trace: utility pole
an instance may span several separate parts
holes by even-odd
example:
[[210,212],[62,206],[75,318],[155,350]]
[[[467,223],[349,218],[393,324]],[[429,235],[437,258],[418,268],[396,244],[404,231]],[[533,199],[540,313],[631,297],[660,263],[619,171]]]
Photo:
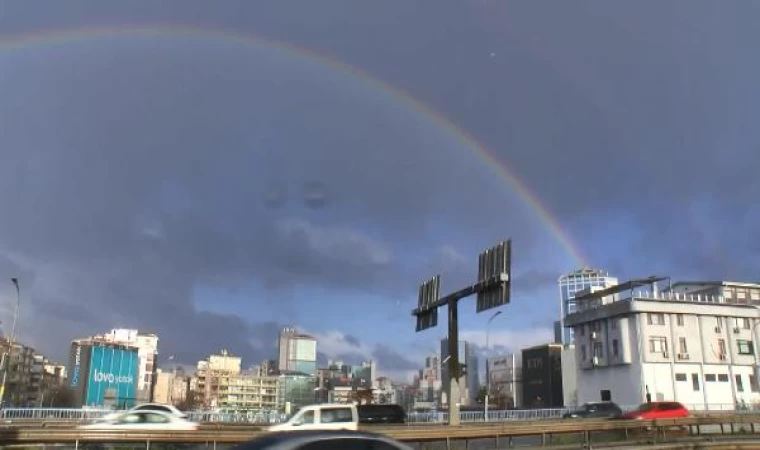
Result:
[[5,407],[5,392],[8,368],[10,364],[10,357],[12,353],[12,350],[15,339],[19,310],[20,300],[20,291],[18,281],[15,277],[10,279],[15,286],[16,296],[16,302],[11,334],[7,343],[8,344],[7,349],[3,354],[2,362],[0,365],[2,366],[3,372],[2,380],[0,384],[0,407]]
[[489,398],[491,390],[491,381],[489,365],[489,358],[490,350],[489,341],[490,325],[492,321],[502,313],[501,311],[497,311],[489,318],[486,324],[486,373],[487,377],[486,390],[484,402],[484,420],[488,422],[489,402]]
[[438,307],[448,306],[448,368],[449,388],[448,397],[449,425],[455,426],[460,424],[459,406],[460,398],[459,380],[462,373],[462,365],[459,361],[458,328],[458,300],[477,294],[477,313],[501,306],[510,302],[511,282],[511,240],[507,240],[479,254],[478,281],[474,284],[443,297],[439,299],[440,276],[436,275],[422,284],[419,289],[418,306],[412,313],[416,318],[416,331],[419,332],[436,326],[438,322]]

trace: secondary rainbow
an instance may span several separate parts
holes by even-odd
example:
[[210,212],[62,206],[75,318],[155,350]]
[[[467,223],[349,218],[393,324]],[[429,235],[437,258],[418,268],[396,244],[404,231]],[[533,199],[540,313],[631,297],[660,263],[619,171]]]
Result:
[[381,80],[358,68],[319,53],[281,41],[276,41],[241,32],[172,25],[140,25],[136,26],[71,28],[17,35],[0,38],[0,51],[22,51],[29,48],[62,46],[82,41],[88,41],[96,38],[121,37],[131,38],[188,37],[232,42],[250,46],[260,46],[281,51],[294,57],[307,59],[322,66],[357,78],[381,93],[385,94],[419,114],[428,121],[452,135],[486,165],[514,191],[536,215],[556,241],[579,268],[586,266],[586,260],[582,252],[539,199],[507,164],[496,156],[494,152],[441,113],[407,93]]

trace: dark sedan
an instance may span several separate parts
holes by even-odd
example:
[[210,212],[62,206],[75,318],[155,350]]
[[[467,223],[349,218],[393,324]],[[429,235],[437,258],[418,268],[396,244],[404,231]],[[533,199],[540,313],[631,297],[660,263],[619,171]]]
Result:
[[576,410],[566,413],[562,418],[588,418],[601,419],[608,418],[610,419],[619,418],[623,413],[620,407],[613,402],[593,402],[591,403],[586,403]]

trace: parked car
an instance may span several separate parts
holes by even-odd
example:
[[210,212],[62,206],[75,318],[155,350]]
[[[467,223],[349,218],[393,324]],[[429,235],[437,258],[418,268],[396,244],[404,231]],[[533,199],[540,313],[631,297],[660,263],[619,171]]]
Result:
[[271,426],[268,430],[273,432],[299,430],[357,430],[359,419],[356,405],[336,404],[317,404],[303,407],[292,417],[287,422]]
[[372,433],[352,431],[335,431],[313,430],[311,431],[292,431],[266,434],[250,441],[235,446],[231,450],[348,450],[365,449],[388,450],[412,450],[412,447],[384,436]]
[[571,411],[563,415],[563,418],[590,418],[598,419],[609,418],[611,419],[620,417],[623,413],[621,408],[615,402],[591,402],[583,404],[578,410]]
[[623,419],[631,419],[650,420],[659,419],[680,418],[689,417],[690,413],[686,407],[678,402],[653,402],[641,404],[637,409],[624,414],[620,417]]
[[163,411],[147,411],[130,411],[114,414],[90,424],[81,425],[77,428],[87,430],[140,430],[144,431],[155,430],[198,430],[199,424]]
[[406,422],[406,412],[400,405],[394,404],[368,404],[366,405],[358,405],[357,408],[359,419],[359,423],[364,424],[402,424]]

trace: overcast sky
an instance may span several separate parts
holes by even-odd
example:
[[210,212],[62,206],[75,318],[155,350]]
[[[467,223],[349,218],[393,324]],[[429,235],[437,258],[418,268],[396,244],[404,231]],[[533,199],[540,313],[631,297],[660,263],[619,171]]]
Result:
[[[514,301],[492,325],[491,341],[501,351],[548,341],[559,312],[557,277],[582,265],[603,268],[622,279],[660,274],[682,279],[757,281],[760,242],[757,236],[760,160],[760,59],[760,3],[753,1],[460,1],[175,1],[152,2],[7,0],[0,2],[0,271],[0,318],[6,334],[12,319],[12,275],[21,279],[20,339],[65,362],[69,340],[118,327],[135,327],[160,334],[160,353],[187,365],[222,347],[243,356],[247,366],[274,355],[275,334],[282,325],[293,325],[318,336],[321,358],[376,359],[381,372],[401,377],[437,349],[446,327],[415,334],[412,316],[419,282],[441,272],[445,292],[474,281],[478,252],[506,238],[513,238]],[[484,345],[487,313],[475,315],[473,301],[463,304],[461,329],[467,338]]]

